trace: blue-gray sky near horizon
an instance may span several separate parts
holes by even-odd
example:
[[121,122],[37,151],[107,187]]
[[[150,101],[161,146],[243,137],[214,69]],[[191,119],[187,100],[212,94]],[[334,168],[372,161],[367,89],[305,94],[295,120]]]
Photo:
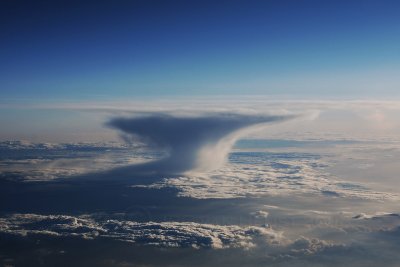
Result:
[[1,1],[0,6],[0,29],[1,33],[0,52],[0,98],[2,103],[9,103],[20,99],[36,101],[106,99],[122,99],[140,97],[172,97],[182,95],[239,95],[248,94],[329,97],[386,97],[398,95],[400,63],[400,33],[399,2],[394,0],[310,1],[143,1],[111,1]]

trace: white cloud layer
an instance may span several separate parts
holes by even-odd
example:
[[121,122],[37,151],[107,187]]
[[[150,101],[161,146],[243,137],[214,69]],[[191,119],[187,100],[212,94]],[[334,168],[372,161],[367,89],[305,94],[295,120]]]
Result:
[[268,195],[315,194],[331,197],[338,197],[377,200],[386,199],[397,200],[398,196],[392,193],[377,191],[368,188],[358,183],[347,182],[324,172],[325,162],[320,160],[318,156],[306,154],[290,153],[277,154],[259,153],[255,156],[251,154],[241,153],[233,153],[231,157],[231,162],[223,167],[215,171],[205,173],[193,172],[183,176],[177,177],[166,178],[160,182],[147,186],[153,188],[174,187],[180,189],[179,196],[204,199],[207,198],[232,198],[257,197]]

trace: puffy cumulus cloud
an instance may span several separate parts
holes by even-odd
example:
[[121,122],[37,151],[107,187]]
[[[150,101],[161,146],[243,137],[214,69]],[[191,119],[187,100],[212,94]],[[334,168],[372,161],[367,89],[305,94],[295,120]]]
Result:
[[[41,243],[36,241],[41,240],[44,244],[53,244],[57,242],[63,242],[67,237],[76,245],[81,248],[94,246],[93,250],[97,253],[107,239],[113,241],[107,248],[114,247],[123,248],[126,254],[120,259],[126,263],[127,256],[133,251],[143,251],[149,248],[147,256],[143,258],[146,266],[161,266],[168,263],[174,266],[186,266],[193,262],[192,266],[207,266],[211,264],[219,263],[224,266],[344,266],[350,262],[352,266],[376,266],[380,264],[387,266],[398,266],[398,249],[400,245],[397,237],[400,229],[397,225],[391,228],[362,230],[357,228],[346,227],[347,240],[333,241],[316,237],[298,235],[290,238],[270,228],[255,226],[223,225],[206,224],[191,222],[140,222],[125,220],[107,219],[108,215],[86,215],[77,217],[64,215],[15,214],[0,218],[0,243],[5,244],[15,239],[21,242],[32,243],[37,250]],[[178,254],[191,261],[183,263],[172,259]],[[73,249],[68,241],[66,245],[67,251],[65,257],[70,257]],[[159,263],[152,264],[154,255],[158,255],[165,258]],[[115,250],[111,253],[103,250],[110,257],[119,257]],[[131,258],[133,265],[137,264],[138,259],[137,256]],[[197,262],[202,257],[207,257],[206,261]],[[173,250],[176,248],[188,248],[184,250]],[[94,253],[90,258],[98,259]],[[79,257],[86,257],[79,252]]]
[[[293,262],[298,266],[312,266],[316,263],[332,266],[336,264],[343,264],[346,260],[362,257],[366,252],[369,256],[369,263],[387,259],[399,245],[398,240],[393,236],[398,234],[398,228],[359,232],[363,235],[358,237],[358,241],[353,240],[349,243],[334,243],[317,238],[300,236],[291,240],[283,236],[282,232],[278,232],[269,228],[254,226],[223,225],[205,224],[190,222],[140,222],[110,219],[99,219],[94,216],[82,216],[78,217],[62,215],[14,214],[9,216],[0,218],[0,237],[10,241],[13,236],[18,239],[37,240],[44,238],[53,240],[68,237],[80,240],[104,241],[106,239],[117,241],[126,244],[138,245],[142,247],[169,248],[211,249],[217,253],[230,249],[242,255],[243,263],[275,264],[273,266],[293,266]],[[379,246],[371,246],[376,239],[380,241]],[[363,264],[355,266],[363,266],[364,261],[357,261]],[[246,250],[250,254],[241,254]],[[347,234],[354,234],[354,231]],[[225,254],[215,254],[220,256]]]
[[104,226],[107,228],[118,229],[122,230],[122,234],[117,238],[124,240],[159,246],[186,247],[193,247],[195,248],[206,247],[219,249],[224,248],[242,248],[246,249],[253,248],[260,244],[265,245],[278,245],[281,238],[281,234],[270,229],[261,227],[251,226],[244,227],[232,225],[225,226],[208,224],[201,224],[190,222],[169,222],[157,223],[153,222],[139,223],[127,221],[120,221],[110,220]]
[[203,116],[183,116],[179,117],[170,115],[160,114],[154,114],[146,116],[130,118],[115,118],[108,122],[108,126],[115,128],[137,140],[143,141],[156,147],[168,151],[168,156],[162,160],[141,166],[135,169],[135,171],[149,171],[163,173],[176,174],[195,169],[203,169],[210,170],[220,166],[225,160],[226,156],[237,139],[250,131],[259,129],[270,123],[283,121],[295,117],[292,115],[252,115],[216,113]]
[[37,235],[42,235],[60,237],[80,237],[85,239],[106,238],[134,243],[142,245],[148,245],[164,247],[177,247],[210,248],[218,249],[233,248],[251,249],[260,245],[265,246],[279,246],[283,241],[283,237],[281,232],[277,232],[269,228],[254,226],[220,225],[193,223],[195,222],[145,222],[125,221],[109,219],[107,220],[96,220],[90,217],[78,217],[62,215],[15,214],[9,216],[0,218],[0,233],[4,235],[16,235],[20,236]]

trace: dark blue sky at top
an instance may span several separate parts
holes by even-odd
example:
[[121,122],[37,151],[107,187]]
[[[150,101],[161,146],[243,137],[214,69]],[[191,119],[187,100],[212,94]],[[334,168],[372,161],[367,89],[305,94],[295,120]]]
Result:
[[265,94],[286,95],[385,94],[390,95],[400,86],[400,80],[396,75],[400,68],[400,1],[284,1],[85,1],[22,1],[2,0],[0,6],[0,97],[4,99],[27,98],[77,99],[118,98],[145,96]]

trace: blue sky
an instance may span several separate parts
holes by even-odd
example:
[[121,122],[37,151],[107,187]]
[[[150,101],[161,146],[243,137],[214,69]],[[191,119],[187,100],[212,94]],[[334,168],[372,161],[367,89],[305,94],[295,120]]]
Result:
[[396,95],[400,84],[400,2],[396,1],[304,1],[64,1],[2,1],[0,8],[0,23],[2,39],[0,43],[0,98],[7,102],[17,99],[55,100],[59,99],[84,100],[133,98],[140,97],[166,97],[198,95],[285,95],[318,97],[377,96],[384,97]]

